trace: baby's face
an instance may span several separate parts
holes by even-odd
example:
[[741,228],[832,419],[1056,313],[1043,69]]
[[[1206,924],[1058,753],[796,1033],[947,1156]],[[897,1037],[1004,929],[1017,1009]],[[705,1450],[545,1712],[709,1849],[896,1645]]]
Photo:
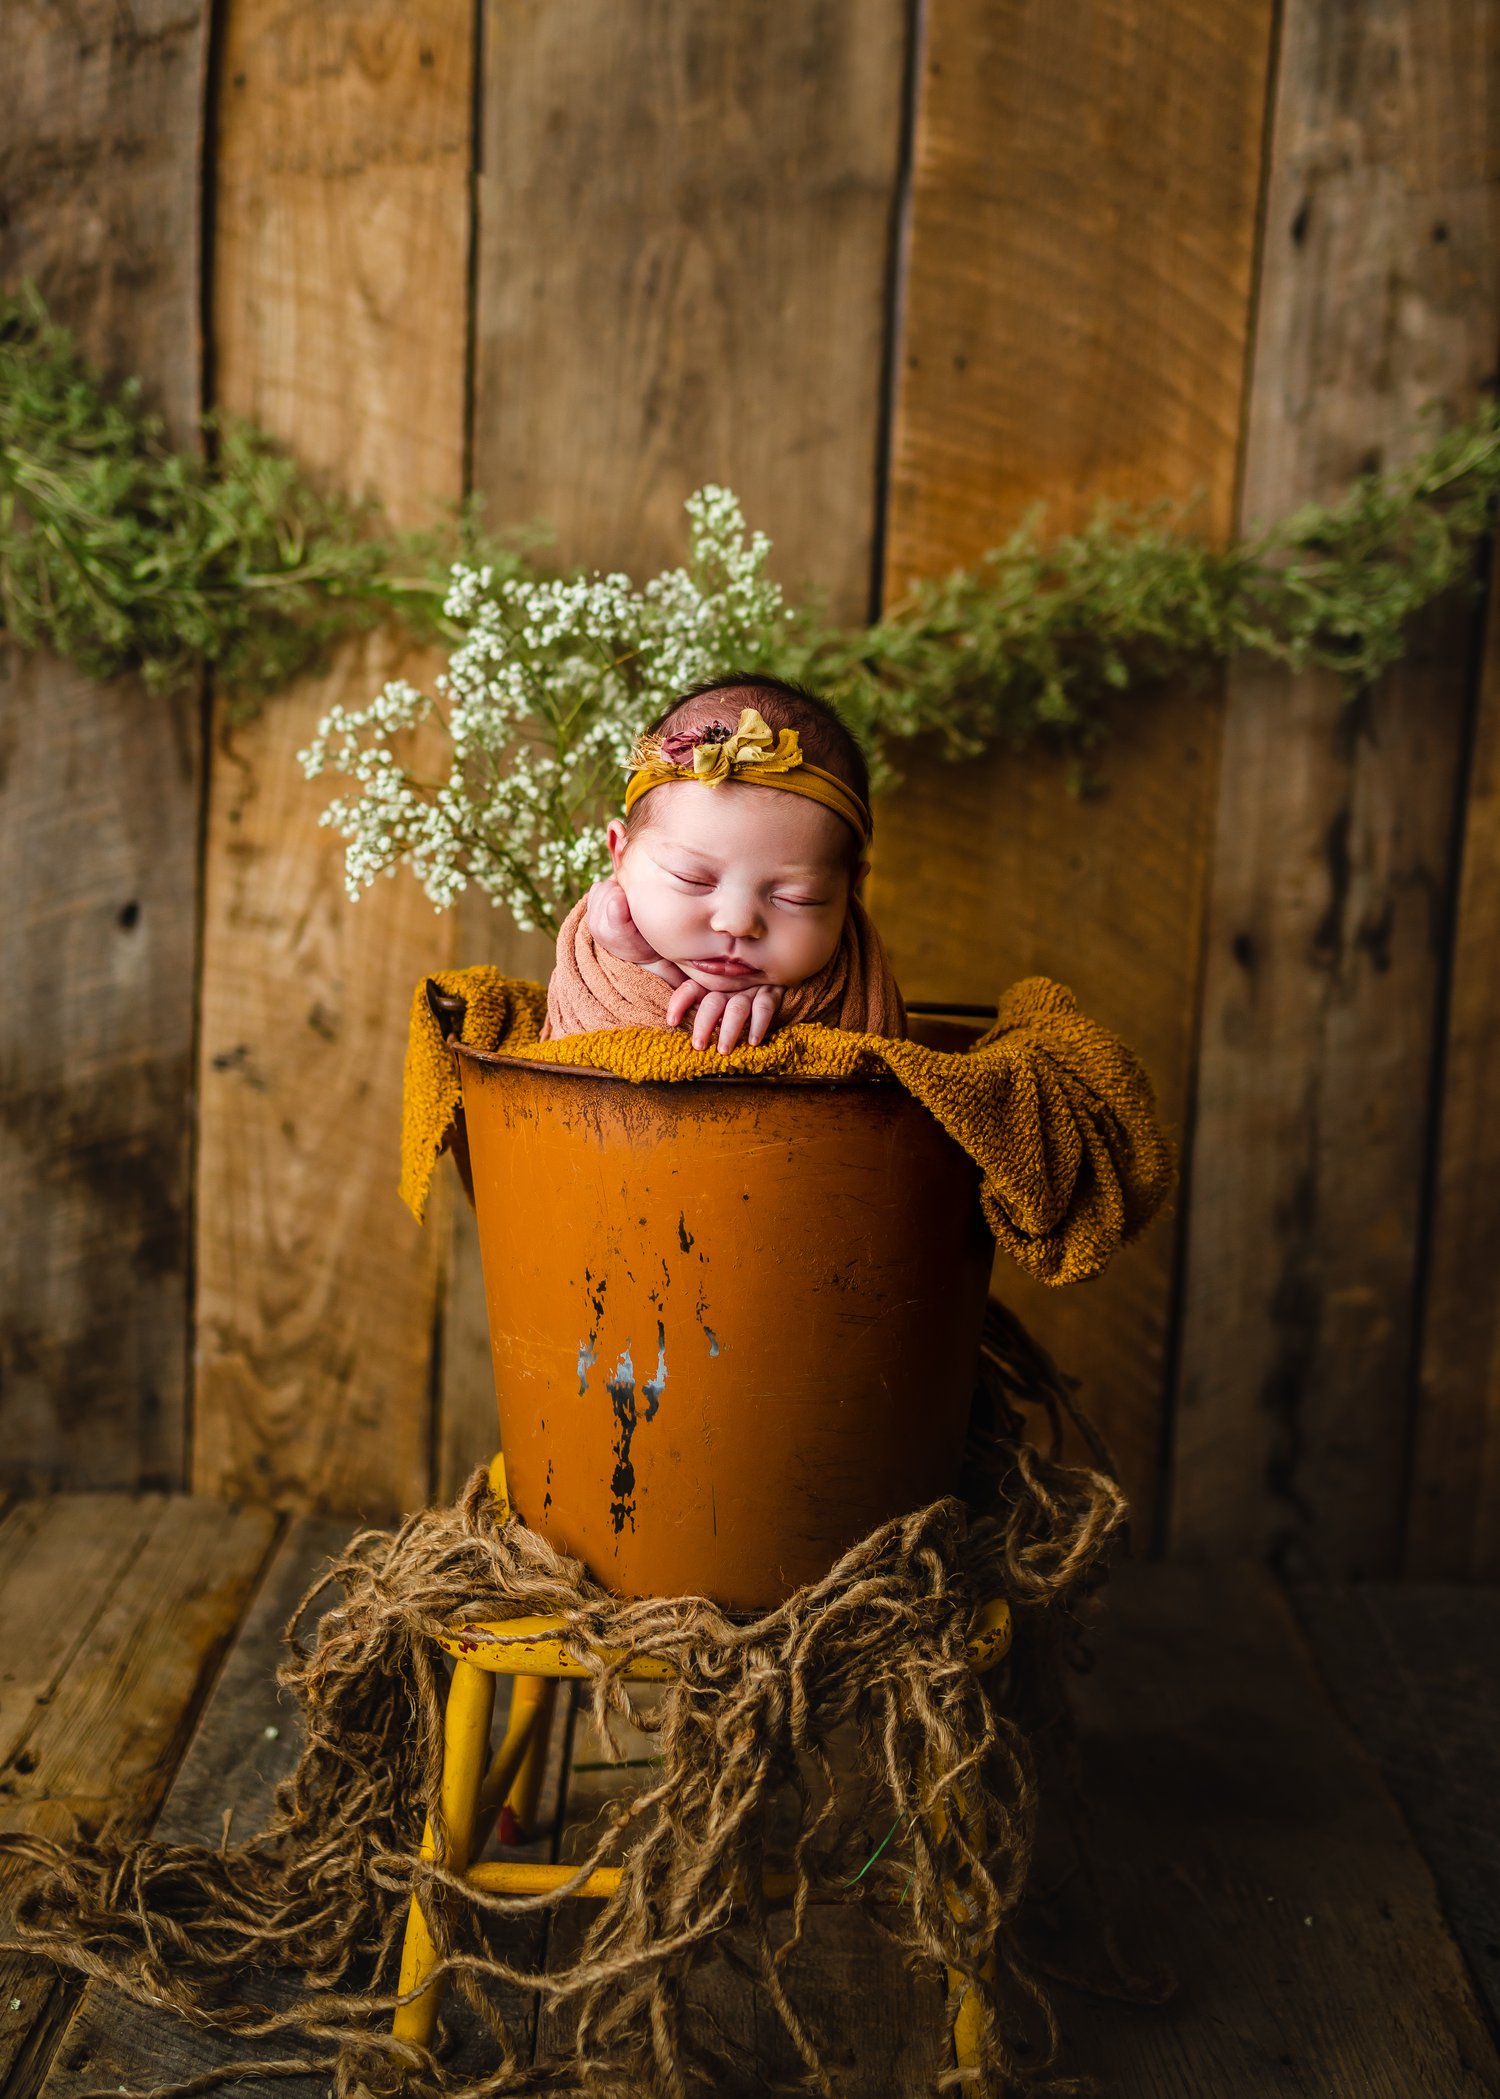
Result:
[[650,824],[630,837],[620,822],[610,824],[608,838],[615,871],[637,929],[656,951],[703,987],[722,991],[771,984],[791,987],[809,979],[831,959],[839,945],[851,895],[847,827],[831,811],[799,795],[731,782],[710,789],[693,783],[666,784],[651,791]]

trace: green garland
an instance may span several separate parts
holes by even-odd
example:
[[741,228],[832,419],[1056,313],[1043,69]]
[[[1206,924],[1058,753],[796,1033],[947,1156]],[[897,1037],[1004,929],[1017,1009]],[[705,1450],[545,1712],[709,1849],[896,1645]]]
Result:
[[[1219,550],[1187,530],[1179,507],[1101,505],[1081,532],[1045,539],[1040,505],[973,570],[922,585],[868,629],[843,629],[810,610],[793,613],[754,666],[799,678],[830,698],[871,741],[932,735],[956,758],[998,740],[1017,750],[1041,733],[1077,757],[1099,739],[1118,696],[1247,651],[1337,673],[1354,694],[1403,655],[1410,620],[1449,591],[1479,589],[1476,558],[1500,487],[1500,407],[1490,402],[1472,423],[1442,432],[1420,460],[1393,475],[1362,477],[1338,505],[1306,507],[1257,538]],[[393,533],[374,505],[323,493],[259,431],[223,416],[208,419],[203,454],[173,451],[131,380],[112,394],[30,287],[0,300],[0,623],[24,648],[48,647],[100,679],[133,669],[158,691],[208,673],[246,708],[323,662],[338,639],[392,620],[421,640],[449,633],[441,608],[452,561],[459,558],[515,574],[536,561],[541,536],[488,536],[474,504],[458,507],[429,533]]]
[[324,493],[262,433],[235,418],[208,417],[202,454],[171,450],[132,378],[112,395],[31,287],[0,299],[0,624],[25,648],[47,647],[100,679],[135,670],[153,691],[178,687],[209,670],[222,688],[248,706],[325,661],[337,640],[394,620],[423,640],[442,633],[441,605],[452,560],[473,557],[513,571],[521,566],[522,546],[487,541],[470,506],[428,533],[391,533],[376,506]]

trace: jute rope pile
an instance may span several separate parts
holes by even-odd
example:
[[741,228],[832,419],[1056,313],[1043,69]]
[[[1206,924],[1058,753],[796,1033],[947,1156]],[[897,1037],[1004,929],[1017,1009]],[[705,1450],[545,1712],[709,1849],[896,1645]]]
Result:
[[[716,1950],[754,1971],[796,2048],[805,2091],[838,2092],[811,2014],[794,2000],[788,1960],[815,1889],[850,1890],[915,1963],[939,1963],[972,1979],[982,2002],[981,2090],[993,2093],[1080,2090],[1052,2072],[1059,2034],[1044,1994],[1019,1957],[1012,1928],[1031,1858],[1037,1803],[1030,1739],[1058,1709],[1062,1667],[1080,1626],[1075,1613],[1124,1517],[1123,1498],[1057,1370],[1016,1321],[996,1311],[987,1333],[966,1499],[948,1498],[878,1529],[819,1580],[755,1622],[735,1622],[703,1599],[620,1601],[517,1521],[498,1523],[485,1473],[476,1473],[459,1502],[353,1538],[298,1610],[335,1582],[345,1591],[306,1646],[293,1637],[278,1679],[301,1703],[305,1746],[264,1833],[217,1849],[90,1835],[65,1846],[21,1834],[0,1844],[27,1862],[16,1939],[144,2001],[243,2036],[286,2036],[297,2052],[235,2063],[162,2092],[201,2091],[234,2075],[323,2072],[341,2099],[405,2092],[419,2099],[550,2092],[674,2099],[724,2077],[709,2021],[688,2014],[688,1986]],[[559,1613],[582,1653],[607,1648],[666,1659],[678,1673],[654,1718],[661,1763],[578,1864],[578,1877],[623,1855],[620,1891],[596,1911],[573,1965],[541,1971],[506,1958],[496,1925],[573,1898],[488,1896],[416,1858],[424,1812],[434,1812],[445,1681],[433,1633],[468,1621]],[[412,1889],[422,1894],[451,1987],[489,2032],[492,2064],[480,2079],[458,2079],[437,2055],[389,2036],[399,1944]],[[1012,1605],[1015,1640],[1003,1666],[980,1681],[965,1650],[976,1606],[999,1595]],[[795,1890],[788,1917],[768,1913],[759,1893],[770,1818],[791,1804]],[[575,2007],[574,2038],[567,2058],[536,2064],[516,1988]],[[293,2008],[271,2012],[246,2000],[246,1971],[293,1966],[308,1984]],[[627,1707],[619,1669],[596,1662],[586,1689],[599,1726]],[[1096,1464],[1063,1462],[1064,1421],[1088,1439]]]

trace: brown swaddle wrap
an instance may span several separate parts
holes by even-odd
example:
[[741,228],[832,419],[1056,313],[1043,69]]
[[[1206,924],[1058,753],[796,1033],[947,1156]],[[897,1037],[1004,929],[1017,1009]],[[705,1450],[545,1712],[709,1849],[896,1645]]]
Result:
[[[543,1041],[629,1026],[664,1028],[672,989],[658,974],[597,947],[588,924],[586,899],[574,907],[559,933],[556,963],[549,983]],[[877,930],[858,898],[852,898],[840,945],[827,965],[811,979],[786,991],[776,1022],[778,1028],[800,1021],[848,1031],[903,1040],[908,1035],[905,1009]]]

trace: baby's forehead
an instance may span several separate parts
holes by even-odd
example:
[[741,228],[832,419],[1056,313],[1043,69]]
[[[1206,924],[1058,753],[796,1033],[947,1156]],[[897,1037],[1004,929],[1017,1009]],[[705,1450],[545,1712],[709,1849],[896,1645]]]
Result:
[[844,856],[842,820],[815,802],[774,789],[727,782],[713,788],[685,781],[655,788],[646,801],[652,806],[647,834],[657,843],[689,850],[718,864],[750,855],[776,861],[779,866],[823,869]]

